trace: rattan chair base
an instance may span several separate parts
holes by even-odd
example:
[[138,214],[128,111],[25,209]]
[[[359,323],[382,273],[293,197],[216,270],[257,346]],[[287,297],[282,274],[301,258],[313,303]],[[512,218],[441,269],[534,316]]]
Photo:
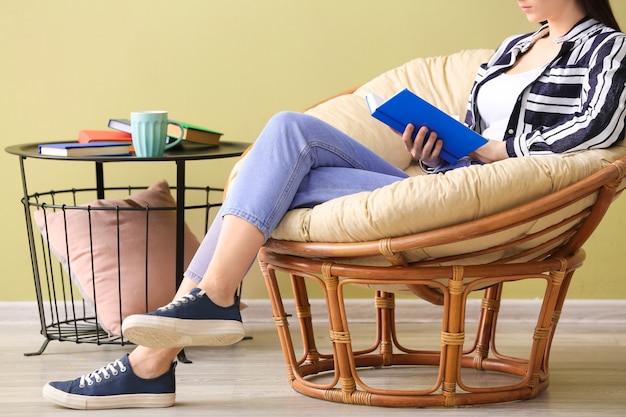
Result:
[[[554,334],[573,274],[583,263],[584,253],[581,247],[598,225],[611,203],[625,187],[626,157],[583,180],[557,192],[508,211],[470,222],[416,235],[382,239],[376,242],[341,243],[268,241],[259,253],[259,261],[268,290],[291,385],[297,391],[312,397],[343,403],[395,407],[459,406],[530,399],[547,389],[549,382],[548,360]],[[496,345],[498,315],[503,299],[503,290],[516,281],[539,280],[546,285],[534,329],[528,334],[528,351],[519,357],[501,354]],[[545,222],[545,228],[508,244],[510,256],[491,263],[480,263],[472,252],[447,259],[410,262],[405,254],[412,249],[468,240],[477,237],[486,238],[504,229],[525,223],[539,224],[556,212],[569,210],[569,215],[555,226]],[[389,289],[400,285],[430,302],[442,305],[440,344],[436,349],[404,346],[399,340],[395,318],[395,295]],[[376,327],[373,347],[355,350],[344,300],[345,288],[354,285],[374,288]],[[328,334],[319,335],[312,318],[307,286],[317,284],[323,291],[327,309]],[[289,278],[296,309],[302,352],[298,357],[289,325],[290,314],[285,311],[279,278],[286,274]],[[476,291],[484,291],[475,337],[471,341],[466,336],[466,309],[468,297]],[[380,386],[367,382],[364,373],[381,373],[401,369],[401,375],[391,377],[395,386]],[[430,383],[416,388],[411,386],[420,375],[428,372],[436,374]],[[381,266],[358,261],[368,257],[385,258],[390,264]],[[331,349],[325,354],[316,346],[329,337]],[[467,378],[468,371],[480,373],[479,383]],[[591,199],[591,205],[575,205],[583,199]],[[571,213],[571,207],[578,207],[579,212]]]
[[[273,253],[263,248],[260,258],[284,355],[287,361],[288,377],[293,388],[300,393],[320,399],[351,404],[397,407],[457,406],[528,399],[536,396],[547,388],[549,383],[548,360],[551,342],[568,282],[576,268],[582,264],[584,253],[581,249],[571,257],[519,265],[513,264],[492,268],[493,274],[486,275],[483,267],[429,267],[413,272],[413,277],[406,277],[406,271],[395,269],[380,279],[358,279],[360,267],[299,258]],[[376,338],[372,348],[354,351],[343,295],[346,286],[355,285],[384,286],[389,284],[428,285],[443,294],[441,350],[421,350],[400,344],[394,318],[395,294],[376,290]],[[508,282],[537,278],[545,282],[545,293],[534,331],[530,336],[530,350],[525,358],[503,356],[495,348],[495,332],[502,289]],[[328,310],[327,320],[332,348],[332,353],[321,353],[316,345],[320,337],[313,322],[307,291],[307,279],[323,286]],[[366,382],[362,375],[366,372],[388,372],[394,380],[393,368],[399,368],[408,385],[420,377],[420,373],[436,374],[430,386],[418,389],[376,387]],[[289,325],[289,314],[284,310],[277,271],[289,273],[304,352],[297,358]],[[468,297],[476,288],[485,287],[476,338],[468,344],[465,339],[465,308]],[[480,384],[474,386],[464,378],[465,369],[480,371]],[[503,385],[501,375],[510,375],[515,378],[506,378]],[[447,283],[441,283],[441,277],[450,276]],[[336,269],[341,271],[341,277],[332,273]]]

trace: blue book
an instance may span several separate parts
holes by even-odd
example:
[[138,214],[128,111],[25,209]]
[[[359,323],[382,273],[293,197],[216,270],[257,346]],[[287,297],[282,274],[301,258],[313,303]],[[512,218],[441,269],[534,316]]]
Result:
[[53,143],[46,143],[38,145],[38,152],[43,155],[60,156],[82,156],[105,155],[130,155],[131,149],[131,145],[130,141],[122,142],[99,141],[85,143],[75,142]]
[[401,134],[408,124],[414,124],[416,133],[422,126],[426,126],[432,131],[437,132],[438,136],[443,142],[443,147],[440,153],[440,157],[450,163],[454,163],[465,156],[487,143],[486,139],[462,123],[416,95],[408,89],[404,89],[385,101],[373,93],[366,95],[366,99],[371,115]]

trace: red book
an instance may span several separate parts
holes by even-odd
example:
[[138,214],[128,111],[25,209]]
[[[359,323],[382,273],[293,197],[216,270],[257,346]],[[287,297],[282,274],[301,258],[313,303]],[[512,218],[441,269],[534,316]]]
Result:
[[80,130],[78,136],[78,143],[86,143],[100,141],[131,141],[131,135],[130,133],[113,130]]

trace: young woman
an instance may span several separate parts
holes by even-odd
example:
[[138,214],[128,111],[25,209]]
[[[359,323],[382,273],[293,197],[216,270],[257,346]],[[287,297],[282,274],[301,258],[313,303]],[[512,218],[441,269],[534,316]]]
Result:
[[[310,207],[333,198],[361,191],[369,191],[403,179],[406,174],[342,133],[319,120],[299,113],[281,113],[270,120],[250,151],[220,211],[188,269],[174,302],[149,314],[129,316],[123,323],[124,335],[139,346],[132,353],[91,373],[70,381],[51,382],[44,387],[43,396],[59,405],[74,408],[165,407],[175,403],[174,361],[181,347],[195,345],[223,345],[238,342],[245,335],[234,294],[260,248],[289,209],[297,207]],[[550,154],[609,147],[623,139],[626,119],[626,35],[621,33],[607,0],[516,0],[529,21],[543,24],[536,33],[509,37],[499,47],[490,61],[480,68],[471,93],[466,122],[489,142],[470,156],[483,164],[513,157]],[[439,157],[442,143],[435,134],[422,127],[412,141],[413,126],[409,125],[401,136],[407,151],[428,170],[441,171],[453,168],[443,164]]]

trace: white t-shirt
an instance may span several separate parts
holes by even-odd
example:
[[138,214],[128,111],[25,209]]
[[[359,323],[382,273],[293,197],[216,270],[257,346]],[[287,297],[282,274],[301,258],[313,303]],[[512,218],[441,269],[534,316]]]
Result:
[[484,138],[495,140],[503,140],[506,128],[514,108],[516,101],[524,89],[539,76],[545,67],[541,67],[526,72],[514,74],[502,74],[486,82],[479,90],[476,103],[485,127],[481,134]]

